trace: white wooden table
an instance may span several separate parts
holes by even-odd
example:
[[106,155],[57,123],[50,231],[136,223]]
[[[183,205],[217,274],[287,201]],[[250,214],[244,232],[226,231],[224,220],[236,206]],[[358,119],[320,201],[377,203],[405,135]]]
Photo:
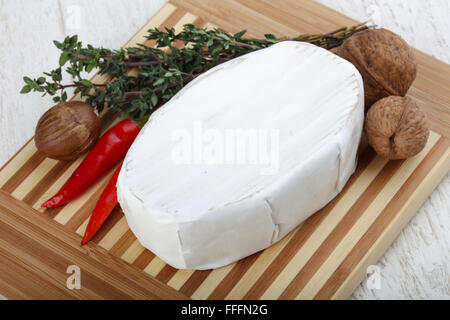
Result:
[[[98,0],[94,1],[82,0],[0,0],[0,167],[33,135],[37,120],[52,104],[50,97],[41,98],[38,94],[20,95],[19,91],[23,85],[22,77],[26,75],[34,77],[55,67],[58,60],[58,51],[52,45],[53,39],[61,39],[70,34],[77,34],[84,43],[111,48],[118,48],[124,43],[164,4],[166,0]],[[364,281],[355,291],[351,298],[356,299],[450,299],[450,175],[447,175],[409,224],[378,263],[381,271],[381,289],[369,290]],[[388,28],[401,35],[413,46],[450,64],[450,2],[446,0],[319,0],[320,2],[361,21],[371,19],[378,25]]]

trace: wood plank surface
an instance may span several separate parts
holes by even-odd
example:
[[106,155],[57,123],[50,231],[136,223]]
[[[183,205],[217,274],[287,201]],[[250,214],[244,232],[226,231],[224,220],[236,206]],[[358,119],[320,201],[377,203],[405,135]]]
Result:
[[[80,246],[81,237],[55,221],[49,219],[44,214],[33,209],[21,201],[0,190],[0,289],[8,298],[45,299],[184,299],[188,298],[172,288],[153,278],[103,249],[92,243],[85,246]],[[77,265],[81,271],[81,290],[71,290],[67,288],[66,283],[68,277],[67,268],[72,265]]]
[[[0,291],[12,298],[177,298],[210,299],[346,299],[364,277],[368,266],[376,262],[450,168],[450,152],[448,103],[450,99],[449,86],[450,67],[419,52],[419,76],[410,94],[425,103],[434,130],[425,149],[418,156],[402,161],[389,161],[377,156],[369,149],[361,155],[357,169],[341,193],[326,206],[273,246],[230,265],[214,270],[177,270],[168,265],[140,244],[130,230],[121,210],[118,206],[89,246],[81,247],[78,242],[86,227],[90,212],[114,169],[76,200],[61,208],[48,210],[40,208],[41,203],[59,189],[82,160],[64,162],[47,159],[36,149],[32,139],[0,170],[0,269]],[[355,22],[317,3],[305,0],[268,1],[232,0],[219,1],[174,0],[162,8],[125,46],[143,42],[147,45],[155,45],[143,38],[150,27],[174,27],[178,32],[186,22],[204,27],[219,27],[230,32],[247,29],[251,37],[270,32],[280,35],[291,36],[307,32],[326,32]],[[66,276],[64,266],[75,259],[85,271],[88,283],[84,291],[70,292],[65,288]],[[102,115],[104,131],[118,120],[107,112]],[[95,82],[107,82],[109,78],[95,76]],[[28,284],[26,279],[36,279]],[[18,241],[22,236],[26,241]]]

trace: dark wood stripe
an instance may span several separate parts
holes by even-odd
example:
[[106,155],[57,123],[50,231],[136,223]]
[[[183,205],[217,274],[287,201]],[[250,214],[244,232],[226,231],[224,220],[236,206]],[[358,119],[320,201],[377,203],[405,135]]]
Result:
[[180,289],[179,292],[189,297],[193,296],[192,295],[198,288],[208,276],[212,271],[213,270],[196,270],[189,278]]
[[119,257],[121,257],[136,239],[135,235],[134,235],[130,229],[129,228],[113,246],[110,250],[107,250],[113,255]]
[[350,188],[375,157],[375,154],[373,150],[369,148],[360,157],[356,171],[351,177],[341,192],[326,206],[320,210],[304,222],[296,232],[294,236],[267,268],[245,295],[244,298],[250,300],[259,299],[268,288],[309,238],[316,229]]
[[42,196],[47,189],[57,181],[70,166],[74,162],[66,161],[59,161],[47,174],[42,177],[39,181],[26,195],[22,200],[24,202],[31,206],[33,206]]
[[200,28],[204,27],[206,25],[206,21],[203,18],[199,17],[192,23],[196,26]]
[[25,163],[22,167],[11,176],[1,189],[7,193],[11,193],[28,177],[30,173],[36,169],[42,161],[46,158],[44,154],[38,151],[36,151]]
[[117,112],[113,110],[107,110],[102,116],[101,118],[102,122],[102,126],[100,136],[101,136],[108,130],[110,126],[117,117]]
[[54,219],[64,207],[63,205],[62,207],[60,207],[48,209],[47,208],[43,209],[43,211],[49,218]]
[[399,190],[370,227],[335,271],[316,295],[313,299],[330,299],[336,292],[359,263],[371,248],[375,242],[398,214],[399,211],[420,184],[427,176],[449,147],[449,140],[441,137],[429,153],[409,177]]
[[294,278],[278,299],[294,299],[305,286],[336,247],[361,216],[384,187],[400,167],[404,161],[396,160],[398,161],[389,161],[383,168],[337,225]]
[[106,235],[108,233],[109,233],[116,223],[124,216],[123,212],[120,207],[120,205],[119,205],[114,208],[112,212],[108,218],[104,223],[100,229],[95,235],[92,239],[91,241],[98,244]]
[[210,300],[223,300],[227,295],[234,287],[236,284],[243,276],[259,257],[261,253],[261,251],[235,263],[233,267],[223,280],[219,284],[210,295],[208,298]]
[[156,279],[164,283],[167,283],[173,276],[178,270],[179,269],[176,269],[167,264],[166,264],[161,271],[157,274]]
[[155,257],[154,253],[149,250],[145,249],[132,264],[138,268],[142,270],[144,270],[147,266],[153,259]]

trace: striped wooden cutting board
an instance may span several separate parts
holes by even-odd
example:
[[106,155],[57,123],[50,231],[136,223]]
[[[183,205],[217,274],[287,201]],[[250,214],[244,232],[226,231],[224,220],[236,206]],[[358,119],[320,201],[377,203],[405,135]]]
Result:
[[[416,157],[403,161],[387,161],[369,150],[361,155],[357,170],[341,193],[329,204],[273,246],[238,262],[215,270],[200,271],[175,269],[166,264],[151,252],[143,248],[129,229],[121,209],[117,207],[95,238],[88,252],[105,249],[113,256],[120,258],[142,272],[148,274],[186,296],[195,299],[334,299],[347,298],[365,276],[367,267],[377,261],[450,168],[450,140],[446,138],[448,118],[435,113],[450,103],[450,94],[444,89],[449,77],[443,82],[435,76],[438,70],[450,73],[448,66],[420,53],[418,55],[421,72],[411,92],[413,97],[424,102],[433,101],[429,110],[433,131],[425,149]],[[179,31],[186,22],[208,27],[218,26],[230,32],[248,28],[250,37],[269,32],[290,36],[304,32],[320,32],[329,31],[355,22],[311,1],[282,1],[277,8],[271,7],[270,1],[201,1],[173,1],[163,7],[125,46],[137,43],[155,44],[144,39],[147,29],[154,27],[173,27]],[[21,208],[40,211],[63,226],[65,230],[78,234],[78,240],[83,235],[90,214],[102,190],[114,171],[113,170],[78,199],[61,208],[45,210],[39,206],[59,189],[82,160],[63,162],[46,158],[35,149],[34,141],[30,140],[0,171],[0,189],[19,201]],[[110,112],[102,114],[104,131],[118,121]],[[427,90],[424,79],[433,82],[441,81],[440,92],[435,88]],[[108,81],[106,77],[94,76],[96,83]],[[6,288],[1,282],[8,282],[0,276],[0,288]],[[59,297],[56,292],[47,296]],[[79,259],[73,256],[74,264]],[[65,289],[65,282],[59,286]]]

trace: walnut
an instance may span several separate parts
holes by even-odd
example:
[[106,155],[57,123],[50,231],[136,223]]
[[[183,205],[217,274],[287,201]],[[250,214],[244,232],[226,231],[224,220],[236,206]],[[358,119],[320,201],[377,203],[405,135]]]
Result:
[[429,135],[429,130],[426,116],[421,110],[415,101],[408,97],[391,96],[382,99],[374,104],[367,113],[365,123],[365,129],[369,143],[378,154],[390,159],[403,159],[414,156],[424,148],[427,142]]
[[408,90],[416,77],[417,67],[413,50],[401,37],[390,31],[385,29],[369,29],[364,31],[357,33],[349,38],[339,48],[338,55],[355,65],[363,77],[365,94],[365,107],[367,112],[371,105],[382,98],[389,96],[405,96]]
[[94,112],[93,107],[83,102],[77,101],[61,103],[49,109],[40,119],[37,125],[35,133],[35,144],[38,150],[45,154],[49,158],[61,160],[71,160],[76,158],[89,149],[96,141],[100,133],[101,125],[101,121],[97,114]]

